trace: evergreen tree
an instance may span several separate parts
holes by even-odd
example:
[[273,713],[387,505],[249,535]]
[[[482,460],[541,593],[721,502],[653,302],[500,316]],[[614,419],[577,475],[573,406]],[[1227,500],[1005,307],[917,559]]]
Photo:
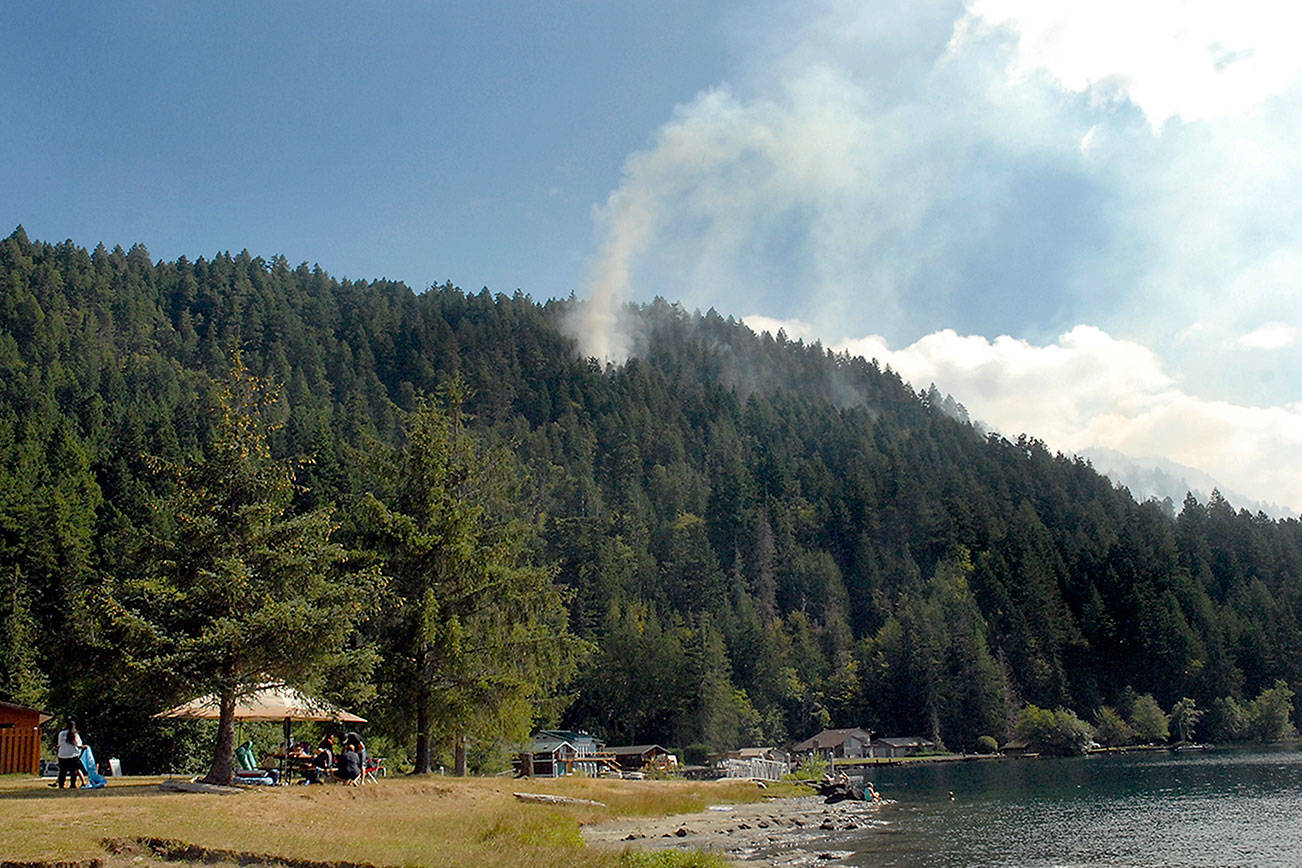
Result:
[[521,471],[508,450],[481,448],[467,428],[465,383],[454,379],[441,391],[441,401],[419,398],[406,426],[407,441],[386,470],[394,494],[383,499],[369,494],[363,508],[369,535],[392,586],[385,608],[380,689],[394,728],[414,738],[415,773],[431,771],[431,740],[442,739],[453,749],[457,774],[465,774],[466,740],[473,736],[490,741],[521,739],[546,700],[573,675],[579,646],[568,631],[561,595],[552,582],[552,570],[536,560],[533,517],[521,492]]
[[15,565],[11,572],[0,573],[0,692],[11,701],[36,707],[45,707],[49,696],[47,679],[39,664],[36,624],[32,616],[26,588],[19,570]]
[[139,669],[151,676],[158,697],[202,693],[216,694],[220,714],[207,782],[229,784],[233,774],[234,710],[238,697],[269,679],[309,685],[346,650],[346,640],[373,592],[363,575],[344,570],[344,551],[330,539],[336,526],[327,508],[296,515],[289,510],[295,492],[292,462],[272,458],[267,441],[271,423],[266,414],[277,394],[267,382],[249,374],[238,354],[228,377],[220,383],[212,438],[198,459],[170,468],[176,489],[158,505],[160,527],[155,538],[153,568],[139,579],[123,581],[108,605],[110,618],[122,627]]

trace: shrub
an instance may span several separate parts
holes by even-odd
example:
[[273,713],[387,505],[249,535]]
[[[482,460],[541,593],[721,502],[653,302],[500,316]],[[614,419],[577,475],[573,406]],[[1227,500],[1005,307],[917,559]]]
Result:
[[1033,705],[1029,705],[1020,713],[1016,728],[1017,733],[1042,752],[1060,755],[1083,755],[1093,737],[1093,729],[1072,711],[1061,708],[1054,710],[1042,709]]

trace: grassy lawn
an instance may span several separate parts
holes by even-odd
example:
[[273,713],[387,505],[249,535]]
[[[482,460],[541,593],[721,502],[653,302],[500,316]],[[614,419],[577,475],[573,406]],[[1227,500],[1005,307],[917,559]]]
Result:
[[[18,776],[0,777],[0,828],[4,831],[1,858],[18,861],[106,857],[101,838],[154,837],[176,839],[209,848],[325,861],[340,860],[389,865],[576,866],[721,865],[719,859],[654,855],[626,855],[585,848],[578,825],[625,816],[656,815],[702,810],[710,803],[757,801],[765,792],[748,783],[562,779],[557,781],[391,777],[361,788],[331,786],[266,788],[230,795],[161,792],[157,785],[163,778],[119,778],[100,790],[60,791],[47,787],[48,781]],[[605,802],[607,807],[545,805],[519,802],[511,796],[514,791],[544,792]]]

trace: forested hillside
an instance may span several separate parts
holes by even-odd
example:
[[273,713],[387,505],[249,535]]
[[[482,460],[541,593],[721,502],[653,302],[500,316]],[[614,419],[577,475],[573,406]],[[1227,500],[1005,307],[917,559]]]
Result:
[[[949,748],[972,748],[983,734],[1003,740],[1023,705],[1071,708],[1087,720],[1148,693],[1165,709],[1187,696],[1208,713],[1199,731],[1234,736],[1243,707],[1279,680],[1302,685],[1302,526],[1234,510],[1229,503],[1139,504],[1081,461],[1052,453],[1034,439],[982,435],[934,388],[919,394],[877,363],[754,332],[730,317],[687,312],[662,300],[636,310],[643,334],[636,358],[616,368],[581,359],[558,325],[573,300],[547,302],[441,286],[418,294],[398,283],[339,281],[317,269],[242,254],[154,263],[142,245],[126,251],[29,242],[21,228],[0,246],[0,696],[80,715],[105,735],[149,732],[147,716],[175,700],[132,683],[131,649],[115,639],[103,589],[139,571],[147,540],[170,491],[156,467],[192,462],[214,434],[207,406],[234,358],[280,387],[271,450],[279,458],[303,457],[292,511],[333,506],[339,541],[362,556],[375,542],[367,530],[367,497],[382,487],[365,456],[403,443],[405,414],[458,375],[468,390],[463,409],[484,448],[508,446],[529,474],[519,496],[538,517],[534,556],[566,590],[569,628],[590,644],[563,699],[538,708],[613,741],[720,747],[804,738],[824,725],[863,725],[887,734],[938,736]],[[363,710],[385,721],[383,688]],[[373,695],[339,684],[349,700]],[[372,641],[362,624],[354,648]]]

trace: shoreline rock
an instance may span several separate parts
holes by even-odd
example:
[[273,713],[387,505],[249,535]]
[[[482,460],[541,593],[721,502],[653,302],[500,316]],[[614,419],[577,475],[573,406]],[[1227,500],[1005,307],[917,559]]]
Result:
[[757,803],[710,806],[703,812],[662,817],[625,818],[584,826],[581,831],[588,846],[621,849],[674,849],[716,852],[740,864],[785,866],[832,864],[848,855],[850,851],[837,848],[837,843],[884,825],[879,815],[880,806],[869,802],[844,801],[827,806],[819,796],[769,799]]

